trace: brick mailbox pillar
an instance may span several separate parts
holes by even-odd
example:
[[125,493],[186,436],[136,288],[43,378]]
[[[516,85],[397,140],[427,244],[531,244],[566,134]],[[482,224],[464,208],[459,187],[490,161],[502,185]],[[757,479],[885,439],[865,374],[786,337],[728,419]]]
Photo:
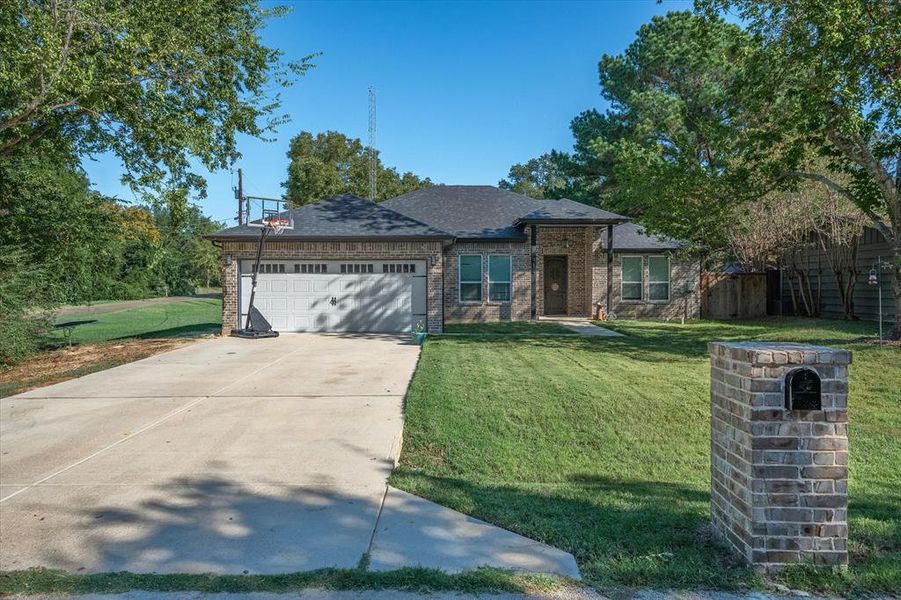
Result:
[[847,565],[847,484],[848,466],[847,423],[847,381],[850,352],[822,347],[783,343],[734,343],[710,342],[711,367],[711,510],[713,527],[724,541],[758,570],[769,572],[791,564]]

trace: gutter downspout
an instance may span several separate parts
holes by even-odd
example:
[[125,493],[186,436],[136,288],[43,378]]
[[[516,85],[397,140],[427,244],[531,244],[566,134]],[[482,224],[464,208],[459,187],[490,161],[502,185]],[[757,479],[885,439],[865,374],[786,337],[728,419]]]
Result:
[[606,292],[606,308],[607,318],[609,319],[612,312],[613,275],[613,234],[614,224],[607,224],[607,263]]

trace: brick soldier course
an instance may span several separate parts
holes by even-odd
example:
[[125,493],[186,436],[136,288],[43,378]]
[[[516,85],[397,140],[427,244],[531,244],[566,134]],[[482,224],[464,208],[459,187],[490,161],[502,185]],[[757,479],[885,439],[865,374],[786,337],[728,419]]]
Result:
[[[847,561],[847,493],[848,461],[847,422],[848,366],[851,361],[851,352],[823,347],[782,343],[734,343],[710,342],[711,371],[711,510],[713,526],[723,541],[757,569],[769,573],[791,564],[846,565]],[[821,410],[787,410],[785,394],[786,375],[804,368],[814,371],[820,378]]]

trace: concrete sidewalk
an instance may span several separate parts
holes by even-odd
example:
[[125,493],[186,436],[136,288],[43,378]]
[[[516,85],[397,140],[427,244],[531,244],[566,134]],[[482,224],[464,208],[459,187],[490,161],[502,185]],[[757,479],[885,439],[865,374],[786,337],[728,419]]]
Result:
[[555,319],[549,320],[585,337],[625,337],[623,334],[609,329],[597,326],[587,320],[569,319]]

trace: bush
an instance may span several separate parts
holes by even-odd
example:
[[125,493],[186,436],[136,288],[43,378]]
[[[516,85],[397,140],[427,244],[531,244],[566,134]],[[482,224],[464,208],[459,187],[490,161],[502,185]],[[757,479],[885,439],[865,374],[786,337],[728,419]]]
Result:
[[35,267],[21,248],[0,245],[0,333],[0,365],[9,365],[20,361],[39,349],[43,335],[51,328],[55,299],[48,288],[46,275],[40,267]]

